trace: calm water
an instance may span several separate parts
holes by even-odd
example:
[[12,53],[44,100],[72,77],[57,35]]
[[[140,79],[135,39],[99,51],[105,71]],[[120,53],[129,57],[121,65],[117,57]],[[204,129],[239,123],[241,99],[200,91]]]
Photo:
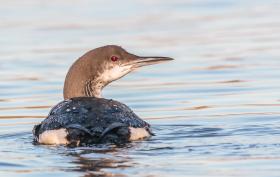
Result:
[[[110,0],[102,1],[59,1],[55,3],[32,0],[23,1],[17,0],[8,1],[0,0],[0,7],[0,151],[0,176],[86,176],[255,176],[272,177],[280,176],[280,64],[280,2],[271,0],[195,0],[175,1],[161,0],[114,1]],[[141,117],[153,125],[156,136],[146,141],[134,142],[123,147],[100,146],[88,148],[70,148],[51,146],[33,146],[31,128],[46,116],[51,106],[62,100],[62,88],[65,75],[72,62],[88,50],[106,44],[117,44],[138,55],[165,55],[175,58],[175,61],[160,65],[147,67],[116,82],[106,88],[103,95],[107,98],[112,98],[127,104]]]

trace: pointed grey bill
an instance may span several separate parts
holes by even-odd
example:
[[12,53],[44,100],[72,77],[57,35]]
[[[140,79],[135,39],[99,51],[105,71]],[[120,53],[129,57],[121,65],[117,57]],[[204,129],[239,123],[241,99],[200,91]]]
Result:
[[124,65],[129,65],[133,67],[131,68],[138,68],[144,66],[156,64],[161,63],[168,61],[174,60],[173,58],[165,57],[137,57],[136,59]]

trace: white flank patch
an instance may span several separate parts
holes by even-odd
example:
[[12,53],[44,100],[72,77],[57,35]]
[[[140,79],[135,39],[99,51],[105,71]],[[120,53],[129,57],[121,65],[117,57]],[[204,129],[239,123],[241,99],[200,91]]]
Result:
[[70,143],[66,140],[67,133],[66,129],[62,128],[61,129],[53,130],[48,130],[39,135],[39,143],[49,145],[65,145]]
[[137,128],[129,127],[131,135],[130,133],[130,137],[129,140],[132,141],[142,139],[148,137],[150,137],[151,136],[149,132],[144,128]]

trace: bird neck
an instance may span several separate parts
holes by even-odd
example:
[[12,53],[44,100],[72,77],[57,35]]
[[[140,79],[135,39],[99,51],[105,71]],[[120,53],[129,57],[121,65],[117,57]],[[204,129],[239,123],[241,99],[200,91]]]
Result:
[[101,94],[102,90],[108,83],[104,81],[103,80],[100,74],[101,73],[103,72],[98,67],[98,65],[92,65],[90,64],[90,60],[91,58],[86,55],[86,56],[79,58],[70,68],[65,78],[63,94],[64,94],[64,99],[67,99],[75,97],[101,97]]
[[83,89],[83,96],[90,97],[95,97],[100,98],[102,97],[101,93],[102,95],[102,90],[105,86],[104,82],[97,77],[97,78],[86,81],[84,86]]
[[64,88],[64,99],[67,99],[75,97],[94,97],[101,98],[102,96],[102,90],[106,85],[106,83],[102,81],[99,77],[90,77],[86,78],[80,77],[76,77],[68,73],[65,81]]

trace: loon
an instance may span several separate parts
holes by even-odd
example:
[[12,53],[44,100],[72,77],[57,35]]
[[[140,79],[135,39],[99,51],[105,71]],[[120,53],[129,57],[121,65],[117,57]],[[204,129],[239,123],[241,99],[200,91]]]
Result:
[[150,125],[146,122],[138,117],[128,106],[115,100],[102,98],[101,93],[102,89],[111,82],[116,80],[136,69],[143,66],[164,62],[174,59],[167,57],[142,57],[129,53],[120,46],[112,45],[108,45],[91,50],[76,60],[70,68],[65,78],[63,94],[64,100],[53,107],[50,111],[48,116],[39,124],[34,126],[33,131],[34,143],[38,144],[53,145],[80,146],[85,146],[94,144],[107,143],[119,144],[147,138],[153,135]]

